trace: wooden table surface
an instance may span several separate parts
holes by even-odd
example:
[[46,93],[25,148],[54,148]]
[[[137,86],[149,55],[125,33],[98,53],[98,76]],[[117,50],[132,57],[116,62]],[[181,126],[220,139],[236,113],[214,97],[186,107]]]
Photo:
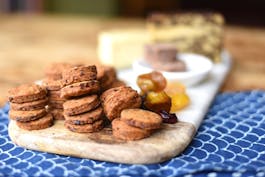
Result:
[[[6,101],[7,90],[19,84],[35,81],[43,77],[43,70],[49,63],[62,61],[78,63],[98,63],[96,48],[97,48],[97,35],[100,31],[115,28],[126,28],[144,26],[144,20],[136,19],[125,19],[81,17],[61,16],[42,16],[38,15],[33,16],[25,15],[0,15],[0,105],[3,105]],[[226,49],[230,52],[233,57],[233,67],[223,86],[220,91],[236,91],[256,89],[265,89],[265,29],[253,28],[227,25],[225,28],[225,38],[224,43]]]

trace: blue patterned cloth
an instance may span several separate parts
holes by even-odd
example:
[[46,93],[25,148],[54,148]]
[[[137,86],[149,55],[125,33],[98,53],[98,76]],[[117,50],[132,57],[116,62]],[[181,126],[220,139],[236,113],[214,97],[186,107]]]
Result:
[[193,141],[188,147],[180,156],[159,164],[143,165],[130,165],[106,162],[64,156],[29,150],[14,145],[10,140],[7,129],[8,119],[7,115],[9,107],[7,105],[0,110],[0,176],[68,176],[151,176],[184,176],[188,177],[197,176],[206,176],[210,177],[223,176],[232,176],[236,177],[245,176],[256,176],[261,177],[265,176],[265,91],[252,91],[250,92],[228,93],[219,94],[214,101],[206,116]]

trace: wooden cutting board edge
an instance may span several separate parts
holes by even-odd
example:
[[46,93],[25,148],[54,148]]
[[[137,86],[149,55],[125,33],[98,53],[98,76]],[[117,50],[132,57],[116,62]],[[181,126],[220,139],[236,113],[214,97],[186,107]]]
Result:
[[111,129],[106,128],[102,131],[95,133],[91,133],[81,134],[72,132],[66,129],[63,124],[63,121],[56,121],[52,127],[46,129],[40,130],[29,131],[21,129],[16,125],[15,121],[11,120],[8,128],[9,136],[14,143],[28,149],[46,152],[63,155],[97,160],[121,163],[130,164],[149,164],[161,162],[168,160],[180,154],[189,144],[193,138],[196,132],[196,128],[192,124],[184,122],[179,122],[175,124],[164,124],[162,129],[154,133],[151,137],[136,141],[130,141],[126,142],[114,139],[114,138],[111,134]]

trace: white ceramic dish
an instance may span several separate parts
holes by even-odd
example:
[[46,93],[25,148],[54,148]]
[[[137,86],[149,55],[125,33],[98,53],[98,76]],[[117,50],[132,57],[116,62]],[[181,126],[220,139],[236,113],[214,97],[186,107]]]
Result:
[[[208,58],[204,56],[196,54],[184,53],[180,53],[177,57],[185,63],[187,68],[187,71],[183,72],[169,72],[161,71],[163,74],[167,79],[167,80],[172,82],[177,81],[182,83],[187,86],[192,86],[197,84],[207,77],[207,76],[212,69],[213,65],[212,61]],[[150,72],[154,70],[147,62],[142,59],[137,59],[133,64],[133,71],[138,75]]]

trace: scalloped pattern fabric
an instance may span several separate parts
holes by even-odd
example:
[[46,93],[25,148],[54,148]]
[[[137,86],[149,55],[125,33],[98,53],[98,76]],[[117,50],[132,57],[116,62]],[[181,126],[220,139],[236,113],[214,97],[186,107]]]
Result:
[[0,110],[0,176],[21,176],[25,177],[30,176],[127,176],[183,176],[187,177],[198,176],[218,177],[219,176],[232,176],[236,177],[245,176],[254,176],[261,177],[265,176],[265,91],[251,91],[249,92],[225,93],[217,95],[204,120],[192,142],[181,155],[165,162],[157,164],[145,165],[131,165],[114,163],[64,156],[24,149],[12,143],[8,135],[8,114],[9,106],[7,105]]

